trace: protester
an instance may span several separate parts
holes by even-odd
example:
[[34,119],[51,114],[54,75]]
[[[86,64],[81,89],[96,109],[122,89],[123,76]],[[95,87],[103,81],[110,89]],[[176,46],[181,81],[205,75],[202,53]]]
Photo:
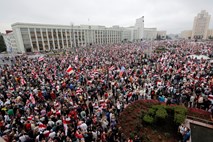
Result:
[[[48,55],[37,58],[32,58],[26,55],[16,56],[11,65],[6,64],[0,67],[0,132],[1,136],[9,141],[67,141],[85,142],[96,141],[124,141],[124,137],[117,126],[117,118],[122,110],[130,103],[139,99],[158,99],[160,102],[168,104],[183,104],[190,107],[196,107],[209,110],[212,105],[213,99],[212,95],[213,93],[213,65],[209,60],[192,58],[188,55],[195,54],[200,54],[208,56],[212,55],[213,44],[208,42],[204,43],[198,43],[182,41],[159,41],[152,44],[154,51],[161,47],[165,47],[164,52],[149,52],[150,42],[115,45],[93,46],[67,50],[61,55]],[[136,136],[133,140],[129,138],[129,141],[139,141],[140,137]],[[186,134],[187,139],[190,132],[189,129]]]

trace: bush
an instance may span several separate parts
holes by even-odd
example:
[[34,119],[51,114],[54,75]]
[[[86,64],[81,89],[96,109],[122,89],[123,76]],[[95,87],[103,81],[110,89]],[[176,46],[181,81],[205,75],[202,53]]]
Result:
[[186,115],[185,114],[181,114],[175,113],[174,116],[174,122],[179,125],[180,124],[181,124],[185,121]]
[[145,115],[143,118],[143,120],[144,122],[149,124],[153,124],[154,120],[154,118],[153,117],[149,115]]
[[148,114],[152,116],[154,116],[156,111],[155,109],[151,108],[148,110]]
[[157,110],[160,109],[165,109],[166,106],[160,105],[153,105],[152,108],[153,109]]
[[186,115],[185,114],[187,113],[187,109],[184,107],[179,106],[175,106],[174,109],[175,113],[182,114]]
[[156,113],[156,117],[161,119],[165,119],[168,115],[166,110],[163,108],[161,108],[157,110]]

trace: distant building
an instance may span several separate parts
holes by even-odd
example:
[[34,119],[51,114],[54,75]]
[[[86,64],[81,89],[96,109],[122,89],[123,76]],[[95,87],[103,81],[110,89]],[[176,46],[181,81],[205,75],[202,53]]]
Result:
[[139,40],[143,39],[144,35],[144,16],[143,16],[140,18],[136,19],[135,28],[137,32],[135,36],[137,36],[135,38],[137,39],[135,40]]
[[14,34],[11,30],[10,32],[6,31],[6,34],[2,34],[3,36],[6,47],[7,52],[18,52],[16,41],[14,35]]
[[209,29],[208,32],[208,38],[213,38],[213,29]]
[[84,46],[88,45],[99,44],[107,44],[120,43],[121,41],[121,32],[120,28],[107,28],[104,26],[93,26],[89,25],[73,26],[54,25],[40,24],[20,23],[16,23],[12,25],[12,27],[18,47],[20,52],[34,52],[50,50],[54,50],[67,48]]
[[206,39],[209,37],[207,37],[209,25],[210,19],[211,16],[204,10],[202,10],[194,19],[193,27],[192,32],[192,38],[197,39]]
[[144,38],[142,39],[149,40],[155,40],[157,37],[157,28],[144,28]]
[[157,31],[157,36],[161,39],[166,39],[166,31]]
[[133,39],[134,35],[133,37],[134,33],[134,28],[132,27],[128,27],[130,28],[122,28],[122,42],[132,42],[134,38]]
[[186,31],[182,31],[180,35],[181,38],[187,39],[191,39],[192,37],[191,38],[192,34],[192,30],[184,30]]
[[181,32],[181,38],[188,39],[208,39],[211,34],[211,30],[209,30],[209,25],[211,16],[204,10],[203,10],[196,16],[195,16],[192,30],[186,30]]
[[[12,24],[12,30],[13,30],[12,34],[16,44],[13,45],[18,51],[23,53],[26,52],[36,52],[54,50],[68,48],[94,45],[98,45],[113,44],[125,42],[139,42],[143,39],[156,39],[157,33],[157,28],[148,28],[144,29],[144,15],[140,18],[136,19],[135,25],[130,27],[121,27],[117,26],[110,27],[90,25],[59,25],[40,24],[26,23],[16,23]],[[166,31],[159,31],[158,33],[163,37],[165,37]]]

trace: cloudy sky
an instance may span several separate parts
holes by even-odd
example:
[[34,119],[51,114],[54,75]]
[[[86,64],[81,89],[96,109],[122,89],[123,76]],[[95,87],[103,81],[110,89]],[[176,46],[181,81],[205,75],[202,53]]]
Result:
[[[145,15],[145,27],[157,27],[158,30],[165,30],[169,33],[179,33],[183,30],[192,29],[193,21],[194,17],[202,10],[207,10],[211,16],[213,13],[213,0],[0,0],[0,32],[3,32],[7,29],[11,29],[11,24],[18,22],[36,23],[55,24],[70,25],[71,22],[75,25],[85,24],[110,26],[114,25],[125,26],[129,26],[134,25],[135,19]],[[211,20],[209,27],[213,29],[213,20]]]

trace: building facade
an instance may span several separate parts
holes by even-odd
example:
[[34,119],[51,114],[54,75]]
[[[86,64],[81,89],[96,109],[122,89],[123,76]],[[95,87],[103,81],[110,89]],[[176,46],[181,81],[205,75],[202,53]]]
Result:
[[16,41],[14,36],[13,32],[8,32],[10,33],[3,34],[4,41],[6,46],[7,52],[18,52]]
[[144,38],[142,39],[149,40],[155,40],[157,37],[157,28],[144,28]]
[[159,36],[160,39],[166,39],[166,31],[157,31],[157,38]]
[[213,38],[213,29],[209,29],[208,32],[208,38]]
[[140,40],[143,39],[144,35],[144,16],[143,16],[140,18],[136,19],[135,28],[135,30],[138,32],[135,32],[135,38],[136,40]]
[[97,44],[107,44],[120,43],[121,41],[121,37],[122,31],[118,28],[107,28],[103,26],[87,26],[89,25],[76,26],[70,25],[72,26],[53,25],[39,24],[19,23],[16,23],[12,25],[12,27],[16,42],[20,52],[32,52],[45,51],[61,49],[66,48],[83,46]]
[[191,39],[192,37],[192,30],[184,30],[186,31],[182,31],[180,35],[181,38],[187,39]]
[[192,32],[192,38],[197,39],[206,39],[209,37],[207,37],[209,25],[210,19],[211,16],[204,10],[202,10],[194,19],[193,27]]
[[[22,23],[16,23],[12,24],[13,35],[16,42],[16,45],[18,52],[35,52],[55,50],[67,48],[78,47],[92,45],[101,45],[121,43],[126,41],[129,42],[139,42],[143,39],[148,40],[152,39],[152,40],[156,39],[157,33],[157,28],[144,28],[144,15],[140,18],[136,19],[135,25],[130,27],[121,27],[117,26],[109,27],[102,26],[86,25],[79,25],[81,26],[71,25],[68,26],[64,25],[54,25],[44,24]],[[159,31],[158,33],[163,37],[165,37],[166,31]]]

